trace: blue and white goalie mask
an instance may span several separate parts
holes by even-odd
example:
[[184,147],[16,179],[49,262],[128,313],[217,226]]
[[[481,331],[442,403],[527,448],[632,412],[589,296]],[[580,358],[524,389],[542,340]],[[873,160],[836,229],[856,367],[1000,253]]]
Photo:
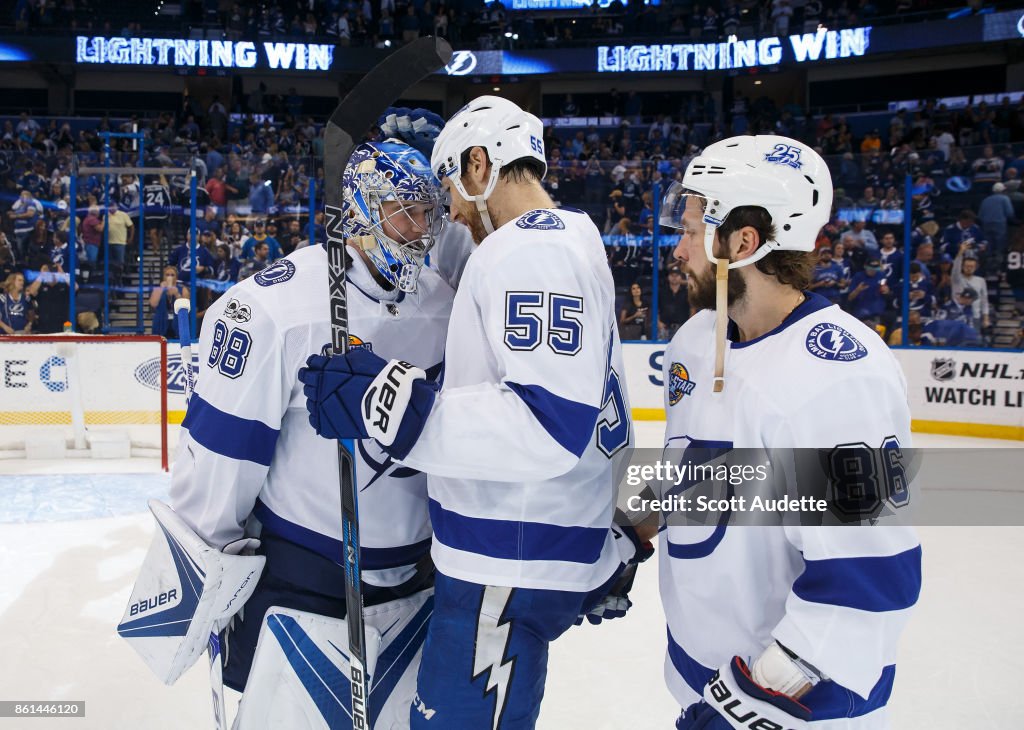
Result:
[[401,291],[415,292],[420,270],[444,223],[440,189],[424,155],[408,145],[395,141],[360,144],[353,153],[343,175],[344,202],[343,233],[347,243],[359,246],[387,282]]

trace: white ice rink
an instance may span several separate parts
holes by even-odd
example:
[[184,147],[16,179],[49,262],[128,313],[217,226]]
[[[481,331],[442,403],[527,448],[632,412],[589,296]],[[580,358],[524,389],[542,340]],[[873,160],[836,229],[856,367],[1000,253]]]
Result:
[[[82,474],[68,475],[69,464],[14,461],[0,463],[0,700],[86,701],[85,719],[0,719],[0,728],[147,729],[212,727],[205,658],[171,688],[160,684],[115,631],[154,526],[144,502],[148,496],[165,497],[168,481],[152,461],[78,463]],[[920,602],[901,645],[893,706],[894,727],[903,730],[1020,730],[1024,701],[1024,528],[983,528],[921,528],[924,551],[924,587]],[[627,618],[572,630],[554,644],[539,726],[545,730],[671,729],[678,710],[663,685],[662,670],[665,631],[657,589],[656,559],[642,568],[632,595],[635,604]],[[918,435],[914,446],[1021,447],[1019,443]],[[1020,512],[1024,495],[1024,481],[991,487]],[[663,423],[639,423],[640,445],[659,446]]]

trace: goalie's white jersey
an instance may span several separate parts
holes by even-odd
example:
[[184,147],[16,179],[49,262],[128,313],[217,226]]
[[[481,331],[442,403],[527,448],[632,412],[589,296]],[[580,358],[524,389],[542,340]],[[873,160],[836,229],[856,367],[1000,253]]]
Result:
[[[337,443],[317,436],[310,426],[298,372],[310,354],[322,352],[330,341],[327,253],[323,245],[302,248],[228,290],[206,313],[199,345],[199,376],[183,427],[172,475],[171,502],[174,509],[196,532],[216,548],[261,529],[307,548],[342,564],[340,497]],[[398,585],[412,574],[414,563],[428,551],[430,538],[425,476],[388,458],[372,440],[357,442],[356,464],[364,581],[382,586]],[[424,266],[415,294],[388,293],[376,284],[362,260],[350,250],[354,262],[348,272],[348,303],[350,346],[367,347],[385,359],[402,358],[422,365],[430,374],[439,371],[453,296],[458,265],[450,266],[447,278]],[[465,235],[463,256],[472,244]]]
[[[711,674],[734,655],[753,661],[776,639],[830,678],[801,699],[812,711],[816,728],[885,728],[884,711],[893,683],[898,638],[919,595],[921,550],[914,531],[908,527],[711,527],[670,525],[661,532],[659,553],[662,597],[668,624],[667,683],[682,708],[698,700]],[[708,455],[733,448],[829,447],[860,442],[874,449],[897,444],[910,447],[910,417],[904,378],[898,362],[876,333],[817,294],[811,294],[776,330],[749,342],[729,342],[723,393],[712,393],[715,314],[705,310],[689,320],[673,338],[663,358],[667,419],[666,448],[708,449]]]
[[442,387],[420,437],[403,462],[429,474],[430,515],[434,533],[432,556],[437,569],[446,575],[478,584],[589,592],[607,580],[620,562],[610,529],[615,499],[614,465],[633,439],[614,308],[614,288],[601,237],[588,216],[578,210],[533,210],[502,226],[482,242],[467,264],[455,299],[446,347]]

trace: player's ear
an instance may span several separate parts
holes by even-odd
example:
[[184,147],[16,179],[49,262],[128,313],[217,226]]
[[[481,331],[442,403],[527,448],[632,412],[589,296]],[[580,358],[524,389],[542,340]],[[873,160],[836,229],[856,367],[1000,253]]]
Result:
[[732,261],[738,261],[743,260],[751,256],[756,251],[760,244],[760,235],[754,227],[750,226],[744,226],[730,235],[729,247],[732,254]]
[[464,174],[476,185],[482,190],[486,185],[486,181],[489,174],[490,163],[486,151],[483,147],[478,146],[471,148],[468,161]]

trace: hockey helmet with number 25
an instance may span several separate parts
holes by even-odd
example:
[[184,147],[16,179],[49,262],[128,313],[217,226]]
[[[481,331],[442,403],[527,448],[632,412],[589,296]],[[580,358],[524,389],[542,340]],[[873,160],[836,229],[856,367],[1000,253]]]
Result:
[[[524,158],[530,158],[540,162],[546,175],[547,166],[543,142],[543,126],[541,120],[522,109],[512,101],[496,96],[485,95],[473,100],[452,117],[436,139],[431,158],[431,168],[439,180],[449,179],[451,185],[465,201],[475,204],[488,233],[494,232],[485,203],[496,186],[500,171],[504,166]],[[484,148],[492,165],[489,179],[483,193],[473,196],[468,193],[462,183],[462,156],[465,151],[478,146]]]
[[749,206],[763,207],[770,216],[776,230],[775,240],[765,241],[753,255],[741,261],[730,263],[729,269],[754,263],[775,250],[813,251],[818,233],[830,218],[833,193],[831,175],[823,158],[810,147],[796,140],[775,135],[733,137],[710,145],[688,165],[682,183],[673,182],[664,198],[661,225],[680,228],[687,196],[704,197],[705,253],[710,261],[714,261],[713,248],[714,232],[735,208]]

